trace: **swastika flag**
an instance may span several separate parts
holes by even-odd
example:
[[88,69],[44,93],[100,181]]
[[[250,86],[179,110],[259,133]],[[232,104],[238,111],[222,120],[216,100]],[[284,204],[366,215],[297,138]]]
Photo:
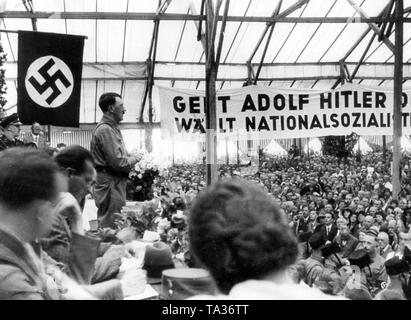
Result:
[[84,37],[62,34],[19,31],[18,40],[18,113],[22,123],[28,125],[37,122],[43,125],[50,125],[68,127],[79,127],[80,99],[84,42]]

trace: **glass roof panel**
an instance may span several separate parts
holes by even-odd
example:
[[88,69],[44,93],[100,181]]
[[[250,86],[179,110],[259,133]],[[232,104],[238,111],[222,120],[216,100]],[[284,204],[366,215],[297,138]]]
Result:
[[96,85],[97,81],[82,81],[81,105],[80,108],[80,123],[94,123],[100,120],[96,116],[96,109],[99,108],[95,101],[97,101],[96,96]]
[[[10,30],[21,30],[32,31],[33,29],[32,24],[30,19],[3,19],[3,24],[5,29]],[[7,38],[3,33],[2,36],[2,40],[5,45],[4,48],[5,52],[8,53],[10,58],[12,58],[12,56],[11,52],[13,52],[13,54],[16,60],[17,60],[18,54],[18,43],[17,38],[18,38],[16,33],[9,33]],[[7,45],[3,39],[3,35],[5,36],[7,43],[10,39],[10,45],[8,42]]]
[[64,11],[64,1],[62,0],[45,0],[37,1],[39,0],[34,0],[33,3],[33,9],[35,12],[38,11]]
[[[166,49],[159,43],[163,49],[167,51],[171,51],[171,55],[169,61],[198,62],[203,52],[203,49],[201,41],[197,41],[197,29],[193,21],[188,21],[184,24],[183,22],[176,26],[177,38],[174,48],[170,47]],[[161,31],[167,33],[170,31],[165,28],[161,28]],[[160,47],[157,48],[160,49]]]
[[[326,51],[330,48],[337,37],[343,28],[344,28],[345,24],[322,24],[317,31],[313,38],[309,42],[306,48],[297,61],[302,62],[314,62],[319,61]],[[338,57],[333,57],[332,61],[338,61]]]
[[85,41],[85,46],[83,56],[83,62],[97,62],[96,49],[96,20],[67,20],[67,34],[82,35],[89,37]]
[[100,12],[126,12],[127,4],[127,0],[118,0],[114,1],[110,0],[98,0],[97,3],[97,11]]
[[71,12],[91,12],[96,11],[96,1],[98,0],[65,0],[66,10],[66,11]]
[[15,33],[2,33],[1,36],[1,40],[3,47],[4,52],[7,54],[7,61],[16,61],[17,59],[17,41],[18,35]]
[[320,90],[329,90],[335,84],[336,80],[331,80],[325,79],[327,80],[321,80],[317,81],[313,87],[313,89]]
[[303,80],[299,81],[295,81],[295,82],[292,87],[293,88],[305,90],[303,89],[311,89],[312,85],[317,81],[313,80],[310,80],[308,81]]
[[[161,21],[159,28],[157,50],[157,55],[156,59],[166,61],[174,61],[174,56],[177,48],[180,35],[183,23],[182,21]],[[196,38],[193,38],[191,42],[191,46],[194,46],[196,43]],[[190,51],[192,47],[184,49]]]
[[145,88],[145,82],[141,81],[127,80],[124,84],[124,90],[123,99],[126,110],[124,117],[124,122],[136,122],[136,120],[140,115],[141,106]]
[[[321,61],[327,62],[332,61],[337,61],[343,57],[346,53],[355,43],[358,40],[365,30],[367,30],[368,26],[361,24],[352,23],[347,25],[339,37],[335,41],[332,46],[325,54]],[[351,57],[348,57],[348,61],[351,61]],[[363,40],[362,43],[367,40]]]
[[5,6],[5,10],[10,11],[26,11],[25,7],[22,1],[20,0],[7,0]]
[[14,81],[6,81],[7,89],[8,87],[6,96],[7,102],[5,106],[5,109],[7,109],[15,105],[17,105],[17,93],[16,82]]
[[285,44],[277,56],[275,62],[295,62],[298,56],[303,49],[308,40],[315,30],[319,24],[313,23],[302,23],[297,25]]
[[125,21],[105,20],[98,20],[97,23],[97,61],[121,61],[123,52],[124,40],[124,31]]
[[126,31],[125,38],[125,44],[124,61],[145,61],[148,57],[150,44],[151,42],[151,37],[154,24],[152,21],[127,21]]
[[57,33],[61,33],[66,34],[66,27],[65,20],[60,20],[42,19],[38,19],[37,22],[38,31],[45,32]]
[[[152,13],[157,11],[158,3],[158,1],[154,0],[136,0],[138,1],[133,0],[129,0],[129,12],[150,12]],[[176,1],[180,1],[182,0],[178,0]]]

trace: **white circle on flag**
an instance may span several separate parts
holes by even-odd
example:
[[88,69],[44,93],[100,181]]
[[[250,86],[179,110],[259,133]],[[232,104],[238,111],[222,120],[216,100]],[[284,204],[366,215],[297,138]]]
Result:
[[70,97],[72,93],[74,85],[73,75],[70,69],[64,61],[54,56],[48,55],[39,58],[32,63],[28,69],[25,79],[25,84],[26,90],[31,99],[41,107],[50,108],[57,108],[66,102]]

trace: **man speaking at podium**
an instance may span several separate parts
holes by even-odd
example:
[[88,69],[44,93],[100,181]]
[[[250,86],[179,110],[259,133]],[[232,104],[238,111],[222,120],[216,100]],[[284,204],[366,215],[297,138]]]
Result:
[[119,213],[126,202],[126,185],[129,173],[131,169],[142,157],[140,153],[129,155],[126,149],[121,132],[118,126],[123,119],[125,110],[122,98],[119,94],[110,92],[102,94],[99,100],[99,106],[103,113],[103,117],[94,130],[92,135],[91,146],[91,152],[95,162],[97,174],[97,179],[94,191],[95,202],[98,209],[98,218],[100,222],[100,227],[104,228],[108,227],[115,228],[113,213]]

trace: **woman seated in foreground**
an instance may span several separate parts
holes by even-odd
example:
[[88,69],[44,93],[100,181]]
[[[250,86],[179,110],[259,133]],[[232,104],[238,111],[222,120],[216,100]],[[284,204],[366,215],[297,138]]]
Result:
[[189,224],[189,233],[191,248],[195,256],[211,274],[222,295],[216,296],[199,295],[193,299],[308,299],[312,300],[325,299],[335,299],[335,297],[324,294],[320,290],[294,283],[288,274],[287,268],[295,262],[298,253],[297,240],[288,225],[286,217],[279,208],[265,192],[256,186],[244,181],[238,179],[218,182],[199,195],[192,208]]

